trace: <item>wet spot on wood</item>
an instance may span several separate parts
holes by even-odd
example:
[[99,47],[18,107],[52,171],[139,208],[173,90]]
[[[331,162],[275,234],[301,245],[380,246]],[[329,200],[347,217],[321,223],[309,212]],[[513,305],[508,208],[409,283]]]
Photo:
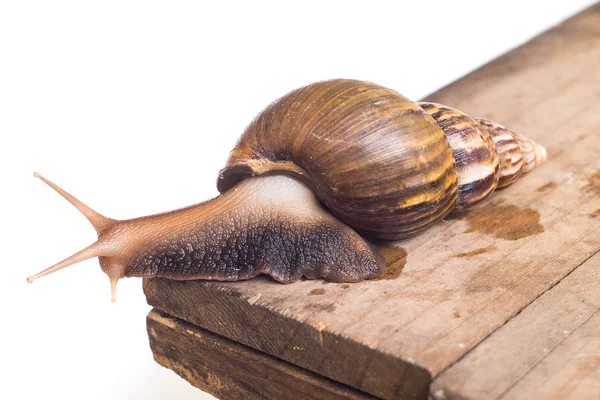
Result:
[[539,223],[540,219],[540,214],[535,210],[528,208],[522,208],[515,205],[505,204],[502,202],[494,202],[473,210],[468,213],[465,217],[468,227],[467,233],[474,232],[484,233],[494,237],[506,240],[517,240],[544,232],[544,227]]
[[318,289],[313,289],[307,294],[310,295],[323,295],[327,292],[325,290],[321,288],[316,288]]
[[497,251],[496,250],[498,249],[494,246],[488,246],[490,247],[480,248],[476,249],[469,252],[461,253],[458,254],[453,257],[460,258],[469,258],[480,254]]
[[597,218],[600,217],[600,208],[596,210],[590,214],[589,213],[589,217],[593,219],[593,218]]
[[463,210],[461,211],[452,212],[443,218],[442,221],[446,221],[459,220],[463,219],[464,217],[468,212]]
[[304,311],[309,312],[327,312],[329,313],[335,311],[336,307],[335,304],[331,303],[326,304],[312,303],[313,304],[308,304],[304,307]]
[[464,291],[466,294],[489,293],[502,286],[500,282],[496,283],[492,282],[489,282],[490,276],[486,275],[482,277],[478,276],[477,278],[470,281],[464,286]]
[[[403,289],[402,296],[406,298],[423,301],[430,301],[432,298],[432,291],[429,289],[425,289],[418,286],[408,289]],[[453,298],[456,294],[456,289],[435,289],[435,295],[436,299],[442,302]]]
[[348,284],[342,284],[341,287],[343,289],[347,289],[351,286]]
[[236,289],[231,289],[227,291],[227,294],[234,297],[242,297],[242,292]]
[[405,249],[398,247],[390,245],[378,244],[377,248],[380,251],[386,262],[386,267],[384,271],[376,280],[386,280],[395,279],[399,277],[407,261],[407,253]]
[[598,171],[588,177],[588,183],[585,187],[584,185],[584,189],[586,192],[593,193],[599,195],[600,195],[600,171]]
[[548,191],[558,186],[558,183],[553,181],[550,182],[537,188],[537,192],[543,192]]

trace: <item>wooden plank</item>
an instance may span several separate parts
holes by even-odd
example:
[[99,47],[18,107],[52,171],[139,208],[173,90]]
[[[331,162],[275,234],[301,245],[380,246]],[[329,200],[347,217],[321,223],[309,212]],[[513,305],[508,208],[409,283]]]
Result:
[[600,290],[598,286],[600,279],[600,254],[599,252],[554,287],[546,292],[519,314],[468,353],[465,357],[442,373],[432,384],[432,399],[494,399],[499,398],[516,399],[549,398],[565,399],[600,398]]
[[[292,387],[295,399],[371,399],[372,397],[302,369],[289,363],[279,360],[197,327],[156,310],[152,310],[147,317],[147,323],[151,347],[156,361],[160,364],[173,370],[193,385],[222,399],[281,399],[286,397]],[[239,363],[241,358],[245,363]]]
[[530,399],[534,398],[551,399],[596,400],[600,398],[600,313],[597,312],[579,328],[571,334],[561,343],[529,373],[504,395],[502,399]]
[[509,188],[495,193],[486,205],[463,215],[456,215],[413,238],[389,245],[383,249],[390,263],[387,279],[347,285],[308,280],[288,285],[280,285],[266,278],[243,282],[175,282],[163,279],[145,280],[144,289],[151,305],[206,329],[330,378],[383,398],[426,398],[432,379],[586,260],[589,254],[600,249],[600,187],[600,113],[596,112],[600,91],[600,74],[595,73],[600,57],[600,5],[596,5],[428,98],[454,106],[472,115],[491,118],[523,133],[547,147],[549,159],[544,165]]

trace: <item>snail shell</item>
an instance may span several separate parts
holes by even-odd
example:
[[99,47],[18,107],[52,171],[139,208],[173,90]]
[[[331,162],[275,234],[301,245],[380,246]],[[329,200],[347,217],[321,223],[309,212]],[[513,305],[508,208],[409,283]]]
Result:
[[332,80],[312,84],[294,91],[273,102],[255,118],[240,138],[218,180],[218,190],[223,193],[246,177],[270,174],[286,174],[305,181],[334,215],[361,233],[384,239],[399,239],[421,231],[453,210],[464,210],[480,202],[501,183],[501,188],[515,181],[521,172],[527,171],[520,160],[527,154],[528,166],[535,166],[543,161],[545,153],[542,147],[524,138],[518,139],[515,134],[499,125],[482,120],[475,120],[456,110],[433,103],[413,103],[395,91],[370,83],[352,80]]

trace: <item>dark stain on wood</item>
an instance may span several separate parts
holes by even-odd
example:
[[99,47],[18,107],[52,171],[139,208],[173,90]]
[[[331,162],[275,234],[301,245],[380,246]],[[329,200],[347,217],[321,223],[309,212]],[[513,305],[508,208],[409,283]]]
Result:
[[309,296],[318,295],[324,295],[326,293],[325,289],[319,288],[315,289],[312,289],[308,294]]
[[227,291],[227,294],[231,296],[239,298],[242,297],[242,292],[236,289],[231,289]]
[[455,310],[453,313],[453,315],[455,318],[459,318],[461,317],[461,313],[460,315],[459,311]]
[[391,245],[386,245],[380,244],[377,246],[386,262],[386,267],[384,271],[376,280],[389,280],[398,278],[407,262],[407,253],[405,249]]
[[343,289],[347,289],[351,286],[348,284],[342,284],[341,287]]
[[537,192],[544,192],[553,189],[558,186],[558,183],[553,181],[550,182],[537,188]]
[[488,246],[490,247],[480,248],[476,249],[469,252],[461,253],[458,254],[453,257],[460,258],[469,258],[480,254],[497,251],[496,250],[498,249],[494,246]]
[[465,283],[464,289],[464,293],[467,295],[481,293],[485,293],[490,292],[504,285],[501,281],[494,282],[490,282],[490,277],[489,273],[482,273],[477,275],[472,279]]
[[[409,298],[415,300],[421,300],[426,301],[431,300],[432,293],[430,289],[424,289],[417,287],[411,289],[407,289],[402,292],[402,296],[405,298]],[[451,290],[443,289],[435,289],[435,297],[441,301],[449,300],[457,294],[456,289],[449,289]]]
[[539,223],[540,219],[540,214],[535,210],[528,208],[523,208],[510,204],[505,204],[502,202],[494,202],[477,209],[472,210],[465,218],[468,225],[467,233],[474,232],[484,233],[494,237],[506,240],[518,240],[530,236],[544,232],[544,227]]
[[600,208],[598,209],[593,212],[589,214],[589,217],[593,219],[594,218],[600,217]]
[[311,304],[307,304],[303,307],[304,311],[311,312],[325,312],[330,313],[336,310],[336,308],[335,304],[331,303],[324,304],[318,303],[309,303]]
[[585,191],[591,193],[598,195],[600,195],[600,170],[593,174],[588,177],[588,183],[584,188]]
[[468,212],[469,211],[462,210],[460,211],[453,211],[442,219],[442,221],[462,220]]

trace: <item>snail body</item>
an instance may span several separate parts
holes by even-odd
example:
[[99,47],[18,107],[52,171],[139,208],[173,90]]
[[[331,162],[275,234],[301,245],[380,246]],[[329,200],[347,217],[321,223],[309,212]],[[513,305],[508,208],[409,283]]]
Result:
[[467,210],[482,201],[497,188],[507,186],[546,159],[543,147],[493,122],[472,118],[456,110],[435,103],[414,103],[394,91],[372,83],[350,80],[332,80],[312,84],[291,92],[272,103],[254,119],[239,139],[218,179],[217,186],[222,195],[210,201],[173,212],[118,222],[98,214],[52,183],[42,178],[84,213],[98,232],[98,241],[75,255],[32,277],[29,281],[85,259],[98,256],[102,268],[110,277],[114,293],[117,279],[130,276],[161,276],[179,280],[194,279],[238,280],[266,273],[281,282],[291,282],[303,276],[339,282],[351,282],[377,277],[384,269],[383,258],[363,236],[392,240],[404,238],[423,230],[454,210]]

